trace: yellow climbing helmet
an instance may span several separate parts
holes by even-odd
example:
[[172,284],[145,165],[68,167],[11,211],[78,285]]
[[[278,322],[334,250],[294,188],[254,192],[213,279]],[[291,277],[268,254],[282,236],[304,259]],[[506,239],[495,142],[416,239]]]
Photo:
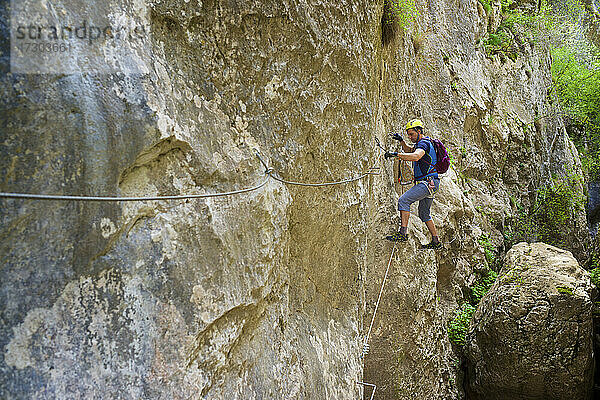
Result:
[[406,130],[412,129],[417,127],[424,128],[423,126],[423,122],[419,119],[413,119],[408,122],[406,126]]

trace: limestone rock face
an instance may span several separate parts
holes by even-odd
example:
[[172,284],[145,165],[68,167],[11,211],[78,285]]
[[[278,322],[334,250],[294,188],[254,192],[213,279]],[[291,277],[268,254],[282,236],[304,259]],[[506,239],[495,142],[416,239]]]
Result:
[[[351,399],[361,394],[361,321],[363,295],[366,188],[370,178],[336,188],[295,188],[271,180],[259,190],[230,197],[190,200],[119,203],[85,203],[2,200],[0,204],[0,398],[113,399]],[[118,20],[123,12],[149,26],[149,47],[139,48],[140,56],[130,60],[139,74],[72,74],[28,75],[11,73],[8,44],[9,9],[0,4],[2,37],[0,92],[0,190],[5,192],[137,196],[223,192],[255,186],[266,178],[255,151],[284,177],[313,183],[358,176],[373,165],[373,103],[377,89],[372,68],[380,14],[376,2],[270,1],[110,0],[101,4]],[[88,1],[87,22],[104,17]],[[49,13],[71,2],[40,2]]]
[[516,398],[539,399],[588,399],[591,393],[593,368],[591,303],[592,287],[587,271],[583,270],[569,252],[541,243],[528,244],[520,243],[508,251],[506,264],[487,295],[483,298],[474,315],[465,350],[468,360],[468,385],[473,399],[497,399]]
[[[460,399],[460,372],[445,327],[485,259],[478,237],[497,230],[512,212],[511,198],[529,205],[534,191],[553,175],[581,169],[575,150],[548,99],[550,58],[542,45],[526,45],[515,61],[486,56],[482,43],[489,26],[500,24],[500,4],[496,1],[489,17],[477,0],[418,0],[419,22],[402,30],[384,47],[382,41],[383,0],[233,0],[106,0],[101,10],[116,10],[144,23],[150,35],[128,66],[138,74],[71,74],[27,75],[10,72],[9,10],[0,3],[0,190],[5,192],[137,196],[221,192],[253,186],[265,180],[264,167],[254,154],[256,150],[281,177],[307,182],[323,182],[357,176],[375,164],[382,173],[344,186],[313,188],[285,185],[271,179],[261,190],[225,198],[123,203],[85,203],[0,200],[0,398],[279,399],[355,399],[361,396],[360,380],[378,385],[378,399]],[[374,144],[375,137],[391,149],[390,131],[400,131],[408,119],[419,117],[425,122],[427,134],[442,139],[455,159],[444,179],[431,211],[447,250],[438,253],[418,250],[430,237],[420,220],[410,217],[410,241],[398,247],[370,339],[371,353],[361,359],[361,349],[393,246],[381,239],[398,225],[391,167]],[[105,18],[92,2],[83,1],[88,19]],[[39,2],[49,9],[72,2]]]
[[[491,14],[486,14],[479,1],[438,0],[418,3],[419,23],[408,26],[389,46],[380,49],[380,96],[376,111],[378,135],[388,147],[396,143],[379,130],[401,131],[408,119],[418,116],[424,121],[426,134],[442,139],[454,158],[451,170],[444,175],[432,206],[432,216],[447,250],[438,252],[420,251],[420,246],[430,240],[429,233],[416,215],[416,203],[409,221],[409,240],[396,250],[387,284],[377,314],[370,343],[371,349],[365,360],[365,381],[377,383],[379,396],[385,399],[459,399],[463,395],[459,357],[447,338],[446,327],[454,312],[470,293],[470,287],[477,279],[475,271],[485,267],[484,251],[479,240],[485,232],[496,247],[503,243],[502,227],[518,212],[514,202],[526,207],[534,202],[536,188],[548,184],[553,175],[563,176],[569,170],[581,175],[581,163],[546,89],[551,86],[550,59],[547,48],[541,42],[524,45],[515,61],[487,56],[483,44],[487,33],[500,23],[500,2],[493,2]],[[368,235],[368,254],[366,323],[370,321],[393,246],[378,240],[398,227],[396,208],[397,195],[390,191],[392,171],[390,163],[383,165],[384,177],[375,181],[370,220],[376,221]],[[587,256],[584,245],[588,234],[585,215],[582,211],[572,222],[574,227],[570,235],[573,253],[583,261]]]

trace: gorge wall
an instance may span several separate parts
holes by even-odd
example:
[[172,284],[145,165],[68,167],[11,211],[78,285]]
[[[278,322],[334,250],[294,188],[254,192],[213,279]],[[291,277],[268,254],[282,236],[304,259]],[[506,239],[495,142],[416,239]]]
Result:
[[[499,228],[514,208],[514,199],[528,205],[535,190],[553,175],[581,168],[560,119],[551,117],[549,59],[543,43],[523,47],[516,61],[487,57],[480,43],[490,24],[498,24],[498,4],[488,16],[476,0],[416,2],[420,21],[382,45],[383,2],[160,0],[129,3],[113,0],[106,7],[132,13],[150,26],[150,44],[133,63],[142,74],[67,74],[33,75],[10,73],[9,6],[2,4],[1,122],[0,159],[3,192],[138,196],[221,192],[254,186],[266,178],[255,150],[283,177],[305,182],[331,181],[358,175],[376,164],[382,173],[347,185],[316,188],[285,185],[272,179],[260,190],[229,197],[191,200],[114,203],[1,200],[0,339],[0,398],[288,399],[356,399],[362,395],[359,379],[378,384],[378,398],[460,398],[462,375],[444,328],[485,259],[478,240],[484,232],[501,243]],[[447,249],[438,253],[417,250],[428,239],[423,225],[411,216],[411,240],[397,248],[370,342],[371,352],[361,359],[365,330],[370,321],[392,246],[380,239],[397,225],[391,168],[374,145],[375,136],[391,147],[387,134],[415,116],[424,119],[427,134],[442,138],[454,156],[454,167],[443,179],[432,212]],[[581,219],[574,230],[584,236],[585,219]]]
[[[553,177],[571,174],[582,175],[576,149],[567,136],[551,94],[550,55],[544,41],[523,45],[516,60],[499,56],[487,57],[483,44],[487,32],[499,24],[500,3],[495,4],[488,16],[479,2],[436,1],[419,4],[420,24],[408,28],[395,43],[381,50],[381,76],[378,127],[401,130],[407,116],[421,116],[429,128],[426,132],[445,141],[454,157],[453,170],[444,177],[432,208],[432,215],[448,250],[435,253],[418,249],[430,240],[427,230],[414,214],[408,226],[415,238],[398,250],[393,260],[390,280],[378,312],[379,320],[365,365],[365,381],[379,383],[379,392],[383,399],[409,398],[440,399],[463,398],[461,358],[458,351],[451,346],[446,333],[446,325],[459,305],[468,300],[477,273],[486,267],[484,251],[479,239],[484,235],[495,246],[503,246],[502,229],[517,211],[517,204],[527,205],[535,203],[535,190],[549,183]],[[380,179],[376,188],[374,218],[378,221],[369,232],[374,242],[397,224],[390,182]],[[367,283],[368,314],[373,308],[392,246],[377,244],[370,263],[376,280]],[[582,261],[587,256],[585,248],[588,242],[585,215],[582,210],[572,224],[573,240],[570,248]],[[582,193],[584,189],[580,185],[575,191]],[[388,168],[385,177],[392,176]]]
[[[155,398],[176,399],[358,398],[361,389],[356,383],[362,372],[360,327],[363,296],[366,185],[362,182],[341,188],[300,190],[271,181],[258,191],[227,198],[164,202],[104,203],[37,202],[5,199],[2,203],[2,310],[0,398]],[[110,74],[26,75],[9,73],[8,53],[4,51],[2,83],[2,191],[127,196],[221,192],[253,186],[264,180],[264,169],[254,152],[258,150],[281,175],[309,182],[351,176],[367,168],[372,160],[374,82],[372,69],[380,9],[376,3],[156,1],[137,8],[115,0],[107,9],[136,13],[150,26],[152,43],[136,67],[143,75]],[[91,19],[99,17],[92,8],[81,11]]]

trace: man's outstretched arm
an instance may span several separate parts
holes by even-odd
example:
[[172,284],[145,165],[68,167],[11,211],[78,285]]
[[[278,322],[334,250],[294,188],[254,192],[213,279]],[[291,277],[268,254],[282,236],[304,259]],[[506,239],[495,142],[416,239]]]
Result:
[[399,159],[405,161],[417,161],[421,159],[424,156],[425,152],[423,149],[419,148],[415,149],[411,148],[411,152],[403,153],[399,153],[398,156]]

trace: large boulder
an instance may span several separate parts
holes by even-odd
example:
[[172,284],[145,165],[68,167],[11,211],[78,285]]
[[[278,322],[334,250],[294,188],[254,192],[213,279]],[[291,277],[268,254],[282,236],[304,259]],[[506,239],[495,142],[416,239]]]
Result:
[[468,359],[467,386],[471,398],[488,400],[514,398],[523,399],[588,399],[591,393],[593,369],[592,328],[592,285],[587,272],[581,268],[570,252],[542,243],[519,243],[508,252],[506,262],[497,280],[482,301],[474,315],[465,350]]

